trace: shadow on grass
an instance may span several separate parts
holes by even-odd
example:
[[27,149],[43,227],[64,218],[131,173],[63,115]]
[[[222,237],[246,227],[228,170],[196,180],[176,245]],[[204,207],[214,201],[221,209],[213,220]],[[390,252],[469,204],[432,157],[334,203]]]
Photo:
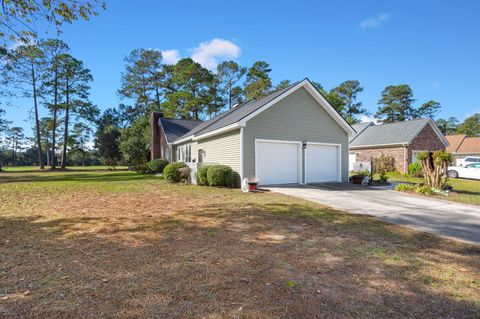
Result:
[[139,174],[134,172],[122,171],[114,171],[107,173],[98,173],[71,171],[73,172],[60,172],[60,174],[54,174],[57,172],[52,172],[52,174],[45,174],[41,173],[32,175],[23,173],[22,175],[17,173],[4,175],[5,174],[0,174],[0,183],[19,182],[61,182],[65,181],[90,182],[114,182],[140,180],[149,180],[158,179],[160,178],[153,175]]
[[105,317],[128,318],[136,317],[201,318],[254,318],[316,318],[320,316],[334,318],[385,317],[424,318],[476,318],[480,311],[480,306],[441,289],[448,283],[425,271],[425,263],[451,263],[452,267],[463,267],[477,281],[480,252],[476,247],[451,242],[426,234],[404,229],[365,216],[342,214],[317,205],[277,203],[270,194],[264,194],[263,203],[247,200],[240,203],[214,203],[179,209],[175,215],[160,215],[155,211],[127,216],[113,214],[105,217],[90,216],[68,217],[46,220],[42,217],[10,218],[0,216],[1,293],[7,297],[0,306],[0,315],[7,317],[73,317],[92,318]]

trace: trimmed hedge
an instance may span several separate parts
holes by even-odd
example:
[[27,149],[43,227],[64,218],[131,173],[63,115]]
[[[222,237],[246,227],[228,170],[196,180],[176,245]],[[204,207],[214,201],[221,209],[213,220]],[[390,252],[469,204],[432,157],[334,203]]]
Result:
[[145,163],[137,165],[134,168],[135,172],[139,173],[140,174],[149,174],[150,172],[150,170],[147,164]]
[[180,182],[185,179],[180,170],[182,168],[187,167],[186,163],[182,162],[176,162],[166,165],[163,171],[164,177],[167,181],[174,183],[176,183]]
[[224,165],[209,165],[207,171],[207,177],[208,185],[210,186],[233,187],[235,182],[234,173],[231,167]]
[[156,159],[148,162],[147,164],[149,171],[149,173],[155,174],[159,173],[163,173],[164,169],[169,163],[167,160],[163,159]]
[[208,182],[207,173],[210,166],[208,165],[204,165],[206,166],[201,166],[197,168],[196,176],[197,182],[197,184],[203,186],[208,186]]

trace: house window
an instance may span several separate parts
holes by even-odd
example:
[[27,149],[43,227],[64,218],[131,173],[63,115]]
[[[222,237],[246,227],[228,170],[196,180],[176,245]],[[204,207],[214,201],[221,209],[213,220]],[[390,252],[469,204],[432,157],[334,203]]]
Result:
[[185,162],[191,162],[191,145],[189,144],[185,146],[185,159],[184,157]]
[[417,162],[419,161],[418,159],[418,155],[423,152],[425,151],[423,150],[413,150],[412,153],[412,164],[413,162]]

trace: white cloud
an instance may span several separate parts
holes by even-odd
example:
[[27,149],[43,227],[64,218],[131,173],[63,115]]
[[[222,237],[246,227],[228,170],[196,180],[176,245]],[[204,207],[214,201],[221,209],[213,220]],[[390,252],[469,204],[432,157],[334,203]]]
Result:
[[379,123],[378,119],[374,118],[375,117],[370,117],[366,115],[362,115],[360,118],[360,120],[362,123],[367,122],[375,122],[373,123],[377,124]]
[[209,69],[214,69],[218,64],[221,60],[232,59],[237,58],[240,54],[240,47],[231,41],[216,38],[209,41],[203,42],[196,47],[192,49],[191,58],[195,61],[199,63],[203,66]]
[[164,63],[169,65],[174,64],[181,58],[180,55],[179,51],[175,49],[171,49],[173,50],[169,50],[161,51]]
[[387,13],[382,13],[377,16],[373,18],[369,18],[365,20],[360,23],[360,28],[365,29],[378,27],[379,26],[384,22],[389,19],[389,14]]

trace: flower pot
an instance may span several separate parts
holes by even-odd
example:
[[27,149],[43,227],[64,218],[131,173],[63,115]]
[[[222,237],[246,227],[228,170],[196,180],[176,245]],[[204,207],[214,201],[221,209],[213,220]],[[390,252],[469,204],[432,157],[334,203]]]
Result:
[[362,182],[364,178],[364,176],[362,175],[355,175],[351,177],[352,179],[352,183],[355,184],[362,184]]

